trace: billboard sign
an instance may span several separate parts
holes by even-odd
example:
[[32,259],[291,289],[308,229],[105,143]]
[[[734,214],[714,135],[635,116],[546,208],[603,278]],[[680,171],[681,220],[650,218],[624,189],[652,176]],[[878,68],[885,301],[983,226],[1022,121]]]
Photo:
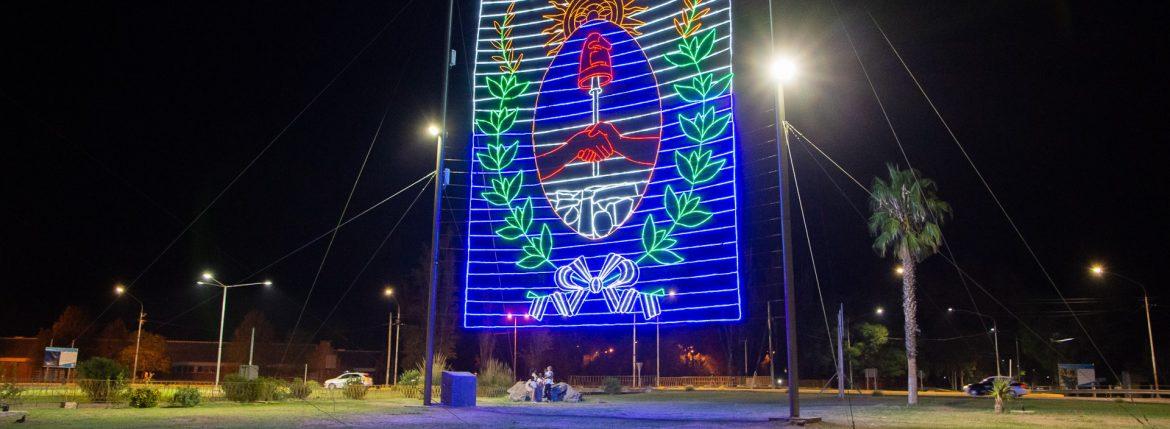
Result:
[[639,323],[674,323],[732,321],[741,319],[736,167],[737,146],[733,116],[730,0],[485,0],[480,3],[475,64],[464,319],[467,328],[594,326]]
[[78,360],[78,348],[46,347],[44,354],[44,362],[43,366],[47,368],[64,368],[68,369],[75,368]]

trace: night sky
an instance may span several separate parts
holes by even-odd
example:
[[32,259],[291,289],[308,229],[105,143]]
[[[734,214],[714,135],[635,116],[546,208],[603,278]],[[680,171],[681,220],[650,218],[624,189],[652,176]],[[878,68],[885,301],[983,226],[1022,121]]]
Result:
[[[218,311],[215,294],[193,284],[205,268],[227,282],[272,278],[274,289],[233,292],[229,324],[250,308],[262,309],[283,331],[291,330],[325,249],[326,239],[267,269],[261,269],[334,226],[380,120],[383,126],[349,208],[352,217],[432,170],[434,146],[422,130],[439,116],[444,2],[430,0],[289,3],[19,2],[0,7],[0,145],[4,150],[4,202],[0,205],[1,335],[32,335],[50,325],[67,304],[81,304],[97,316],[113,301],[112,285],[125,282],[144,302],[155,330],[174,338],[214,338]],[[1150,287],[1155,327],[1170,323],[1162,279],[1170,256],[1164,143],[1170,140],[1166,104],[1170,38],[1166,3],[1116,5],[1057,1],[893,2],[837,2],[777,2],[776,25],[782,45],[799,59],[801,75],[786,88],[789,121],[866,185],[890,162],[905,164],[845,36],[847,28],[900,137],[911,164],[938,182],[940,194],[955,210],[944,231],[959,266],[1004,306],[1000,306],[938,255],[922,263],[920,313],[926,339],[971,335],[982,329],[977,319],[945,317],[945,307],[975,309],[995,316],[1006,335],[1078,338],[1062,346],[1069,359],[1102,363],[1047,279],[869,19],[872,14],[920,81],[1051,277],[1116,369],[1147,367],[1138,288],[1113,279],[1103,282],[1088,277],[1087,265],[1095,260]],[[302,322],[313,330],[336,304],[345,308],[330,319],[327,331],[347,347],[379,347],[386,306],[380,291],[386,282],[417,290],[410,278],[429,239],[431,196],[424,193],[366,272],[354,278],[421,188],[413,188],[348,225],[338,235]],[[832,311],[842,301],[852,319],[871,320],[878,304],[900,334],[900,283],[892,274],[893,260],[879,258],[869,247],[866,195],[823,158],[809,156],[806,145],[794,141],[795,162],[826,303]],[[744,147],[744,219],[751,234],[743,253],[753,261],[746,326],[759,326],[763,298],[778,298],[775,154],[771,87],[762,80],[768,52],[766,1],[735,1],[738,128]],[[470,75],[464,48],[474,44],[474,2],[460,2],[453,42],[461,52],[452,76],[449,156],[465,156]],[[824,333],[800,219],[794,219],[798,288],[802,303],[801,335]],[[456,236],[467,197],[462,163],[454,162],[445,223]],[[168,251],[162,250],[267,146],[267,151]],[[923,347],[985,352],[989,343],[977,336],[957,342],[926,342]],[[119,301],[97,322],[133,317],[133,304]],[[1170,360],[1170,338],[1158,338],[1160,354]]]

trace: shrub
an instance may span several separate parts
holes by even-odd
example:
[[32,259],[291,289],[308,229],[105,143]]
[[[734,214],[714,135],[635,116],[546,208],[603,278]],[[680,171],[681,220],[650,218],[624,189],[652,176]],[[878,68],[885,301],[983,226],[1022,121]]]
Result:
[[398,383],[402,385],[413,387],[417,386],[421,381],[421,372],[416,369],[412,369],[404,372],[399,378]]
[[357,400],[363,400],[367,395],[369,388],[359,379],[352,379],[347,382],[342,391],[345,398]]
[[283,381],[266,377],[261,377],[251,380],[237,374],[227,375],[221,385],[226,398],[236,402],[263,402],[284,400],[290,393],[289,388]]
[[295,380],[288,385],[289,392],[289,396],[296,399],[307,399],[318,385],[315,381],[309,381]]
[[160,395],[157,390],[150,388],[137,388],[135,389],[131,389],[128,396],[130,406],[136,408],[152,408],[158,406]]
[[614,377],[605,377],[602,382],[602,387],[604,392],[612,395],[621,393],[622,387],[620,382],[618,378]]
[[171,405],[179,407],[193,407],[198,405],[201,401],[201,393],[197,388],[191,387],[181,387],[176,390],[172,396],[171,401]]
[[20,395],[24,392],[24,389],[18,387],[13,383],[4,383],[0,385],[0,401],[6,402],[18,399]]
[[128,384],[126,382],[127,369],[116,361],[106,358],[96,357],[78,364],[77,369],[78,379],[77,383],[85,395],[93,402],[113,402],[118,400]]
[[695,387],[692,385],[686,385],[684,388],[685,391],[695,391]]
[[[442,372],[450,369],[447,365],[448,356],[442,352],[435,352],[433,357],[432,382],[434,386],[441,386],[441,378]],[[420,375],[419,379],[421,384],[421,374],[425,374],[424,361],[420,361],[416,366],[416,372]]]
[[503,396],[512,385],[515,384],[515,376],[511,368],[499,361],[494,359],[488,359],[482,366],[477,378],[478,395],[483,396]]

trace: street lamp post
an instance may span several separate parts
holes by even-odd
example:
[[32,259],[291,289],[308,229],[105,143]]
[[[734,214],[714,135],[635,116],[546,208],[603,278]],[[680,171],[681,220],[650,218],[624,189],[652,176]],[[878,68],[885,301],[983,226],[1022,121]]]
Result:
[[445,139],[450,70],[454,64],[454,52],[451,47],[454,0],[448,0],[447,26],[443,52],[443,84],[441,106],[441,119],[439,124],[430,127],[429,132],[436,138],[435,181],[430,263],[431,262],[427,302],[426,333],[425,341],[423,406],[432,405],[433,387],[433,374],[438,278],[440,224],[441,214],[441,201],[444,186],[443,153],[443,143]]
[[775,359],[775,354],[773,342],[773,320],[771,306],[773,302],[778,302],[783,300],[776,299],[778,300],[770,300],[766,302],[767,323],[768,339],[768,348],[769,368],[770,384],[773,388],[777,387],[774,361]]
[[219,384],[222,361],[223,341],[224,325],[226,312],[227,294],[229,289],[234,288],[261,285],[268,287],[272,286],[272,281],[267,281],[236,284],[225,284],[214,278],[212,274],[206,272],[202,274],[203,281],[198,281],[197,284],[201,285],[218,287],[222,289],[221,317],[220,322],[217,352],[217,356],[214,389],[217,389]]
[[946,310],[949,312],[963,312],[990,319],[994,325],[990,331],[993,335],[993,339],[996,364],[996,375],[998,376],[1002,375],[1000,357],[998,343],[998,330],[996,320],[994,317],[974,311],[961,309],[956,309],[951,307]]
[[796,314],[791,232],[791,203],[789,199],[790,190],[789,165],[790,160],[789,133],[786,121],[784,97],[784,82],[793,79],[796,70],[793,62],[777,58],[772,67],[772,74],[776,82],[776,117],[775,122],[779,169],[779,196],[780,212],[785,319],[786,331],[786,348],[789,384],[788,393],[790,422],[800,421],[799,398],[799,376],[795,318]]
[[1094,265],[1089,269],[1096,277],[1102,277],[1107,274],[1118,278],[1140,287],[1143,293],[1143,300],[1147,329],[1147,333],[1150,350],[1150,354],[1153,376],[1154,390],[1160,389],[1154,344],[1151,320],[1149,306],[1149,300],[1148,291],[1145,285],[1127,276],[1107,270],[1102,265]]
[[384,385],[389,385],[392,373],[396,385],[397,361],[397,355],[395,351],[394,356],[394,369],[391,373],[392,338],[397,338],[392,335],[395,325],[394,321],[396,312],[400,321],[400,317],[401,310],[394,295],[394,291],[392,287],[386,287],[384,290],[384,296],[390,299],[395,306],[395,310],[391,310],[388,317],[387,340],[387,351],[386,372],[384,380]]
[[120,296],[123,295],[128,296],[140,304],[140,309],[138,317],[138,324],[136,336],[134,360],[133,360],[131,384],[136,378],[139,356],[141,338],[145,316],[143,303],[138,298],[126,291],[125,287],[120,284],[115,287],[116,294]]
[[518,347],[517,336],[518,332],[517,328],[518,318],[514,316],[509,312],[506,317],[513,322],[513,342],[512,363],[512,367],[514,374],[514,376],[519,377],[519,372],[517,366]]

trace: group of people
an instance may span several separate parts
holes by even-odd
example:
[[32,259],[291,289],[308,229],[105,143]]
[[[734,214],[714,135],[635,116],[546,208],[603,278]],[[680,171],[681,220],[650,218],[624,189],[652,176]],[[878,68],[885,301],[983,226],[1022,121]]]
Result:
[[559,388],[554,385],[554,372],[552,366],[547,366],[543,373],[536,371],[532,371],[530,380],[527,381],[526,385],[531,394],[533,402],[552,401],[559,401],[563,399],[565,392],[565,388]]

